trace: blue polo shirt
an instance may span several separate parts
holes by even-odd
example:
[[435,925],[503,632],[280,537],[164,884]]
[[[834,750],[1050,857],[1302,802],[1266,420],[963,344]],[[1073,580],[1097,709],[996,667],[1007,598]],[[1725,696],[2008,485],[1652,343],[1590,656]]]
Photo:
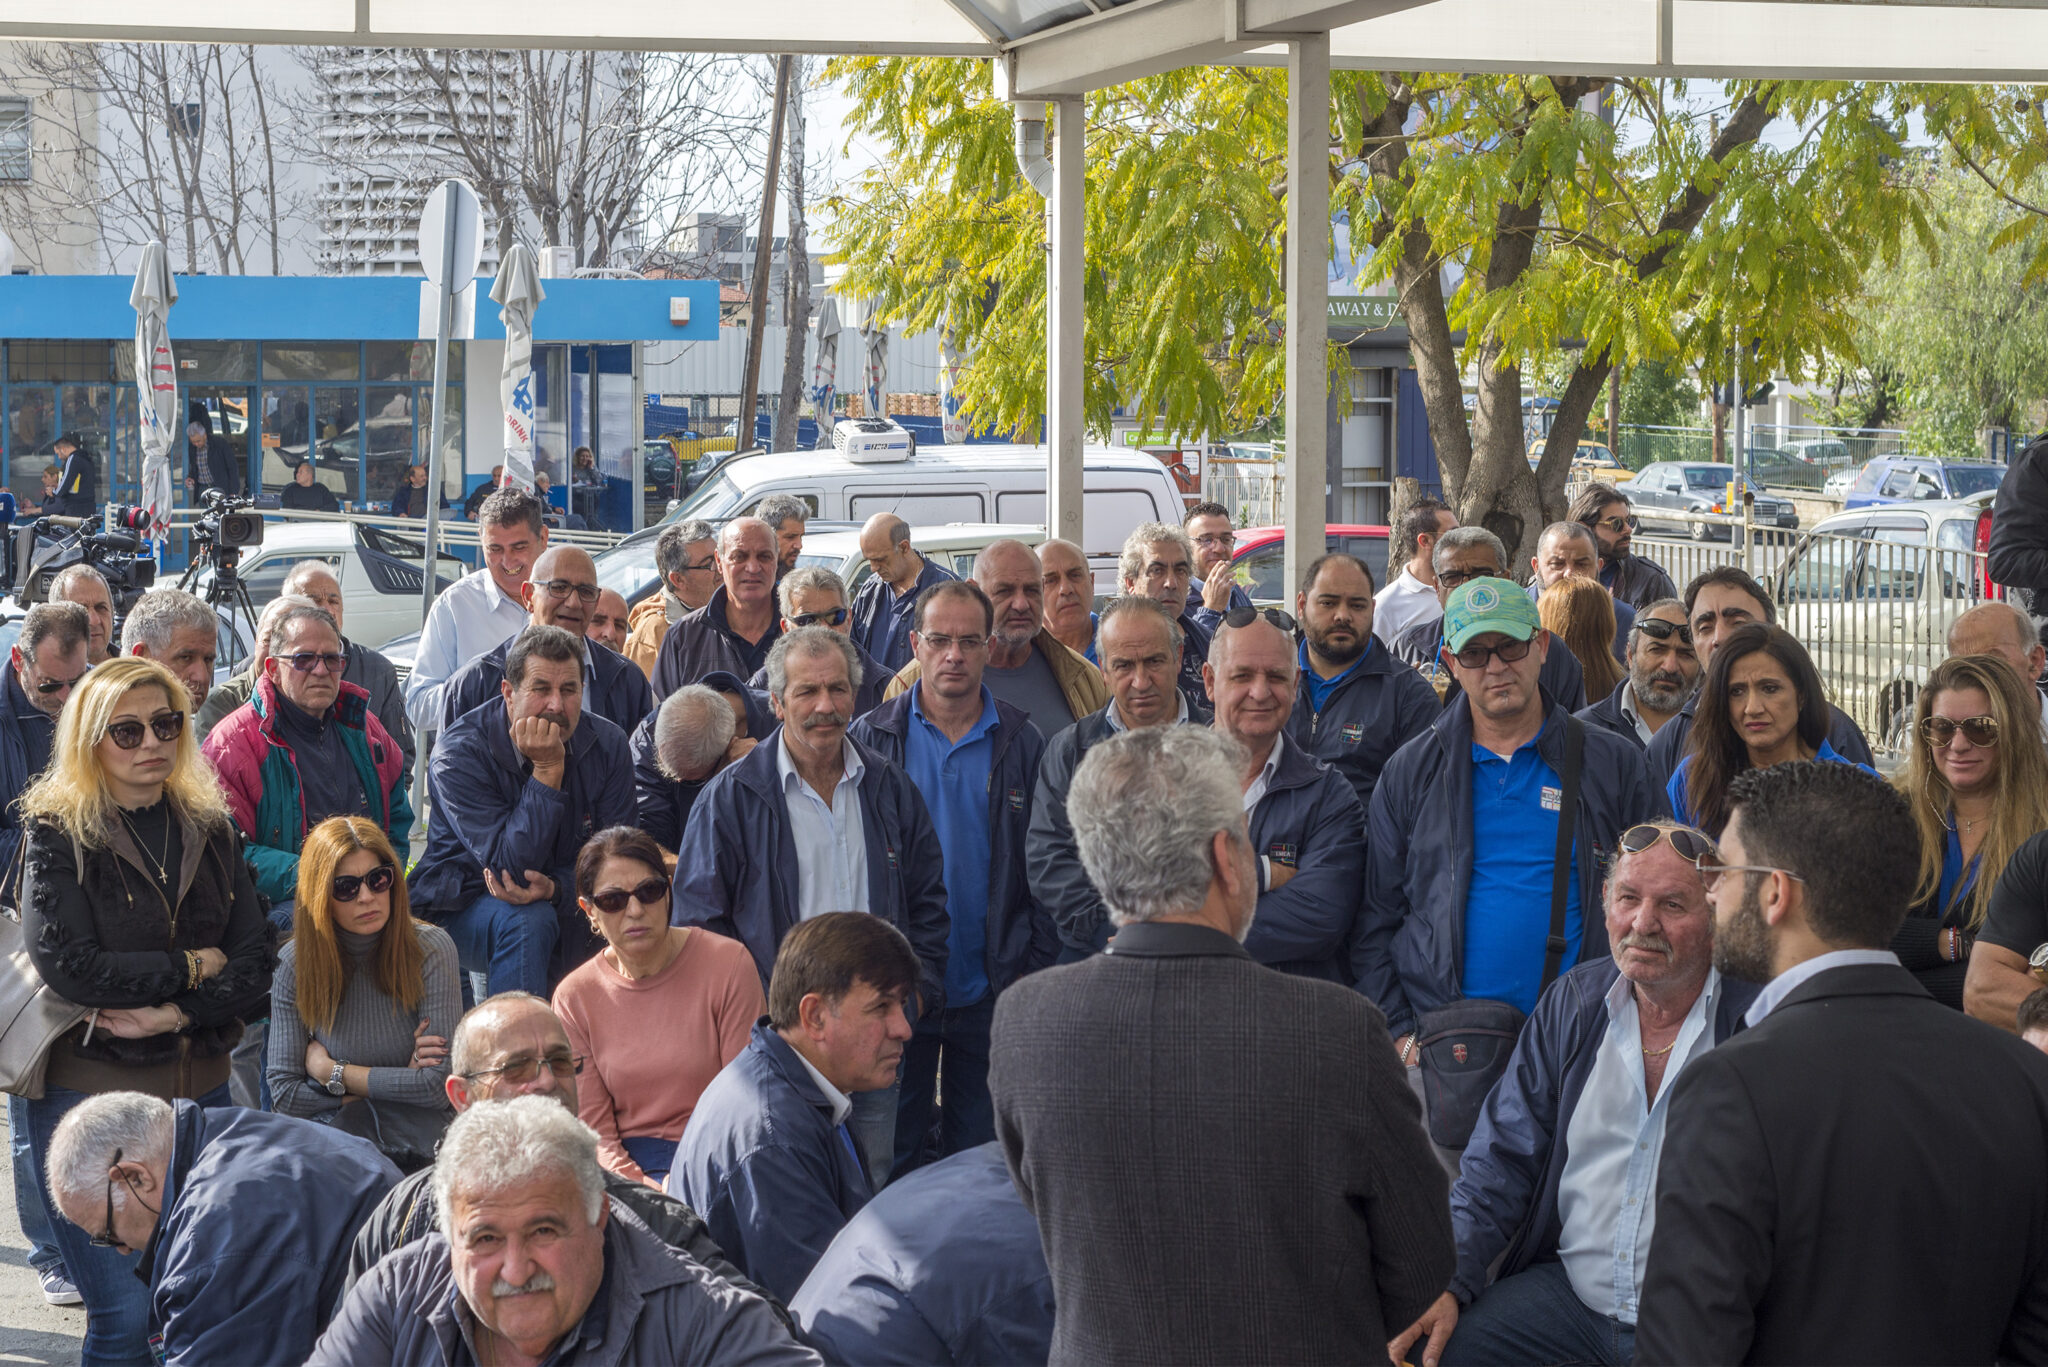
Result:
[[1365,649],[1353,663],[1336,675],[1326,679],[1318,675],[1311,664],[1305,639],[1298,647],[1298,660],[1300,673],[1307,686],[1313,710],[1318,713],[1323,710],[1330,695],[1360,668],[1377,645],[1375,639],[1368,635]]
[[994,698],[985,685],[981,688],[981,716],[957,744],[952,742],[921,711],[921,687],[912,690],[903,766],[928,808],[941,848],[950,927],[945,986],[948,1007],[963,1007],[979,1001],[989,990],[986,962],[987,919],[992,855],[990,828],[990,789],[997,713]]
[[[1473,864],[1465,908],[1462,989],[1467,997],[1506,1001],[1529,1014],[1540,993],[1549,929],[1554,864],[1562,799],[1561,777],[1539,753],[1534,738],[1505,760],[1476,743],[1472,747]],[[1567,880],[1565,936],[1567,944],[1560,971],[1578,961],[1584,930],[1576,868]]]

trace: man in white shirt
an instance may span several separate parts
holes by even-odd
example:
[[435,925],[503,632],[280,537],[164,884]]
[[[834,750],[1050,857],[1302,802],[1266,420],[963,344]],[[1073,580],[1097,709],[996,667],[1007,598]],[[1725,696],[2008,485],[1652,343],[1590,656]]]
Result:
[[528,625],[528,611],[520,596],[531,568],[549,544],[540,501],[522,490],[507,488],[488,496],[478,514],[484,567],[466,575],[436,598],[421,634],[405,689],[406,709],[416,731],[423,735],[436,731],[440,722],[442,685],[464,664],[489,652]]
[[1403,561],[1401,572],[1376,596],[1373,634],[1390,648],[1403,633],[1424,621],[1440,618],[1442,611],[1432,557],[1439,536],[1458,525],[1456,515],[1440,499],[1422,498],[1409,506],[1395,531],[1395,555]]

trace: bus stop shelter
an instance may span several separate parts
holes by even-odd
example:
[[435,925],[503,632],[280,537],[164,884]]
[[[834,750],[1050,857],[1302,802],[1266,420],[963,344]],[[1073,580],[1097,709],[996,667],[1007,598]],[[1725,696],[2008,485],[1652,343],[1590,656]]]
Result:
[[213,42],[359,46],[735,51],[973,57],[998,63],[997,88],[1014,101],[1052,104],[1048,350],[1049,534],[1078,540],[1081,528],[1083,95],[1096,88],[1195,64],[1283,64],[1288,72],[1286,421],[1287,583],[1323,548],[1327,484],[1326,345],[1329,72],[1331,68],[1907,81],[2048,81],[2048,0],[1920,0],[1132,0],[759,0],[744,7],[682,0],[291,0],[74,0],[57,10],[26,0],[0,0],[0,36],[29,40]]

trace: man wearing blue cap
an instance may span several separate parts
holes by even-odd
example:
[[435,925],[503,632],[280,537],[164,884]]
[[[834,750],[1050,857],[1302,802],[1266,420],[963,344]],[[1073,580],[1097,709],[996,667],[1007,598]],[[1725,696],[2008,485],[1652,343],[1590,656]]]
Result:
[[1352,960],[1358,988],[1383,1010],[1412,1083],[1424,1092],[1432,1138],[1447,1156],[1462,1151],[1487,1090],[1505,1067],[1516,1033],[1543,990],[1568,966],[1609,953],[1600,906],[1601,871],[1621,831],[1663,813],[1640,751],[1619,736],[1586,726],[1541,692],[1537,681],[1553,645],[1524,589],[1505,579],[1481,576],[1459,586],[1446,601],[1442,662],[1461,689],[1432,726],[1389,759],[1371,802],[1365,888]]

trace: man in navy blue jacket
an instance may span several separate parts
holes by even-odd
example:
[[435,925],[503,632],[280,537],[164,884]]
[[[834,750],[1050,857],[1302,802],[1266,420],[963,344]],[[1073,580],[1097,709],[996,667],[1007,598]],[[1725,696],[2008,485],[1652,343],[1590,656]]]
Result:
[[[1450,1198],[1459,1259],[1449,1291],[1389,1346],[1392,1357],[1422,1365],[1568,1361],[1624,1365],[1630,1361],[1671,1089],[1687,1065],[1738,1030],[1759,986],[1720,975],[1712,965],[1713,914],[1694,857],[1711,848],[1699,833],[1661,821],[1627,831],[1606,886],[1605,919],[1613,956],[1581,963],[1550,986],[1518,1042],[1507,1072],[1488,1097]],[[1499,1274],[1489,1287],[1489,1269],[1499,1260]]]
[[237,1107],[203,1109],[190,1100],[167,1101],[141,1093],[116,1091],[91,1096],[67,1114],[52,1137],[47,1170],[53,1199],[63,1216],[123,1253],[139,1255],[136,1271],[149,1285],[151,1323],[160,1338],[160,1361],[180,1367],[229,1362],[298,1363],[305,1360],[340,1298],[354,1235],[401,1174],[371,1143],[322,1125]]
[[911,660],[911,617],[918,595],[934,584],[958,578],[938,562],[913,550],[909,524],[895,514],[879,513],[870,518],[860,533],[859,548],[871,571],[871,577],[863,584],[852,605],[851,639],[861,650],[891,672],[901,670]]
[[776,728],[772,712],[764,697],[723,671],[707,675],[705,682],[679,688],[637,726],[628,740],[633,763],[635,823],[666,850],[676,850],[698,793],[714,774],[741,758]]
[[755,1024],[749,1045],[704,1089],[679,1145],[665,1189],[701,1215],[720,1248],[751,1279],[785,1302],[793,1296],[843,1225],[868,1202],[875,1186],[848,1126],[853,1094],[883,1091],[894,1081],[911,1028],[906,1014],[922,969],[904,936],[877,916],[830,911],[805,921],[785,939],[768,988],[769,1015]]
[[1246,760],[1241,779],[1253,848],[1259,859],[1258,911],[1243,945],[1253,958],[1277,969],[1336,982],[1346,980],[1345,948],[1352,932],[1364,862],[1364,810],[1347,779],[1285,737],[1297,687],[1297,645],[1281,613],[1241,607],[1221,618],[1203,674],[1216,706],[1214,727],[1241,746]]
[[599,947],[576,903],[573,871],[577,854],[590,834],[633,820],[631,761],[624,732],[604,718],[582,712],[585,640],[558,627],[539,625],[521,633],[507,653],[501,697],[469,712],[442,734],[429,763],[430,814],[427,849],[409,877],[414,911],[451,932],[465,970],[486,972],[492,993],[520,989],[544,997],[561,976]]
[[[549,548],[535,561],[520,596],[528,610],[530,626],[557,626],[586,640],[586,628],[599,594],[595,565],[588,553],[575,546]],[[582,706],[585,713],[606,719],[628,733],[653,709],[653,695],[645,674],[622,655],[592,642],[587,651]],[[440,731],[445,733],[461,715],[499,696],[505,673],[506,654],[515,636],[456,670],[442,686]]]
[[834,1364],[933,1364],[1042,1363],[1049,1358],[1054,1320],[1052,1283],[1036,1221],[1016,1191],[999,1144],[991,1142],[944,1159],[892,1183],[848,1222],[807,1277],[791,1306],[807,1339]]
[[919,668],[919,682],[855,723],[848,734],[905,770],[924,800],[943,852],[949,926],[945,1008],[922,1018],[904,1057],[893,1170],[915,1167],[930,1129],[942,1070],[945,1081],[938,1150],[942,1156],[994,1140],[994,1119],[985,1079],[995,996],[1020,976],[1054,962],[1058,941],[1051,922],[1032,896],[1024,863],[1024,844],[1044,739],[1024,712],[994,697],[982,680],[994,623],[993,603],[974,582],[953,580],[924,590],[915,606],[912,642]]
[[1122,594],[1148,596],[1175,618],[1181,634],[1179,687],[1193,706],[1206,709],[1211,705],[1203,683],[1201,666],[1206,662],[1211,632],[1187,605],[1194,572],[1195,555],[1192,540],[1180,526],[1149,521],[1138,526],[1127,538],[1119,558],[1119,580]]

